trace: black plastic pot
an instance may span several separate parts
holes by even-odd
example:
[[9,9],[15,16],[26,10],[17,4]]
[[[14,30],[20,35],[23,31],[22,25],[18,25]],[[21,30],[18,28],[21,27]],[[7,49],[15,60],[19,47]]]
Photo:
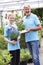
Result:
[[20,65],[27,65],[27,60],[26,61],[22,61],[21,60]]
[[13,38],[15,39],[10,39],[13,40],[17,41],[17,38]]
[[33,63],[32,57],[31,59],[28,59],[28,63]]

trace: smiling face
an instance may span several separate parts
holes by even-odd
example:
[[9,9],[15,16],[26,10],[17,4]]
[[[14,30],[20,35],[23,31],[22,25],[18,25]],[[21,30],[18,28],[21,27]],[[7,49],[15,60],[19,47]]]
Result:
[[26,5],[28,6],[24,6],[24,13],[27,15],[25,16],[29,16],[31,12],[31,10],[30,6]]
[[8,19],[11,25],[14,21],[14,15],[13,14],[9,14]]

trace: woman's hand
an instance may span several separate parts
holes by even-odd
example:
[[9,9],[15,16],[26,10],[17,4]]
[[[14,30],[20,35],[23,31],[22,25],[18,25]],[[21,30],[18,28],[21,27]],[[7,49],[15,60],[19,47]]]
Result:
[[14,44],[16,44],[16,41],[14,40],[10,41],[9,42],[9,43]]
[[9,43],[14,44],[16,44],[17,41],[13,40],[11,41],[10,39],[9,41],[7,37],[3,37],[5,38],[3,39]]

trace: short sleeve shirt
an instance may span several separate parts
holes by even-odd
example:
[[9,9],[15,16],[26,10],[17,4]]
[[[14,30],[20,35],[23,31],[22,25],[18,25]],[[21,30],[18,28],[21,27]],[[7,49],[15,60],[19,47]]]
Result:
[[[25,29],[32,28],[38,27],[36,26],[40,24],[40,22],[38,18],[35,14],[31,13],[30,16],[26,17],[25,15],[22,20],[23,20],[23,23],[25,27]],[[31,31],[27,33],[25,33],[25,42],[34,41],[35,40],[39,40],[38,35],[38,31]]]
[[[14,44],[8,43],[8,51],[10,51],[20,49],[19,39],[16,44]],[[6,25],[4,29],[4,37],[7,37],[10,41],[11,39],[10,38],[10,34],[8,29],[12,27],[11,26],[10,24],[8,25]],[[17,29],[16,23],[15,26]]]

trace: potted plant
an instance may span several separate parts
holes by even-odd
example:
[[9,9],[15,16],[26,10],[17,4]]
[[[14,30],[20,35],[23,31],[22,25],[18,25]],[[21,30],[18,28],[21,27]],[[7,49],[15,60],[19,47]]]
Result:
[[10,36],[11,40],[13,40],[17,41],[18,35],[19,37],[19,32],[17,28],[13,26],[15,25],[12,25],[11,27],[11,28],[8,29]]
[[31,58],[31,57],[30,53],[28,49],[21,49],[20,54],[20,65],[27,65],[27,60]]

